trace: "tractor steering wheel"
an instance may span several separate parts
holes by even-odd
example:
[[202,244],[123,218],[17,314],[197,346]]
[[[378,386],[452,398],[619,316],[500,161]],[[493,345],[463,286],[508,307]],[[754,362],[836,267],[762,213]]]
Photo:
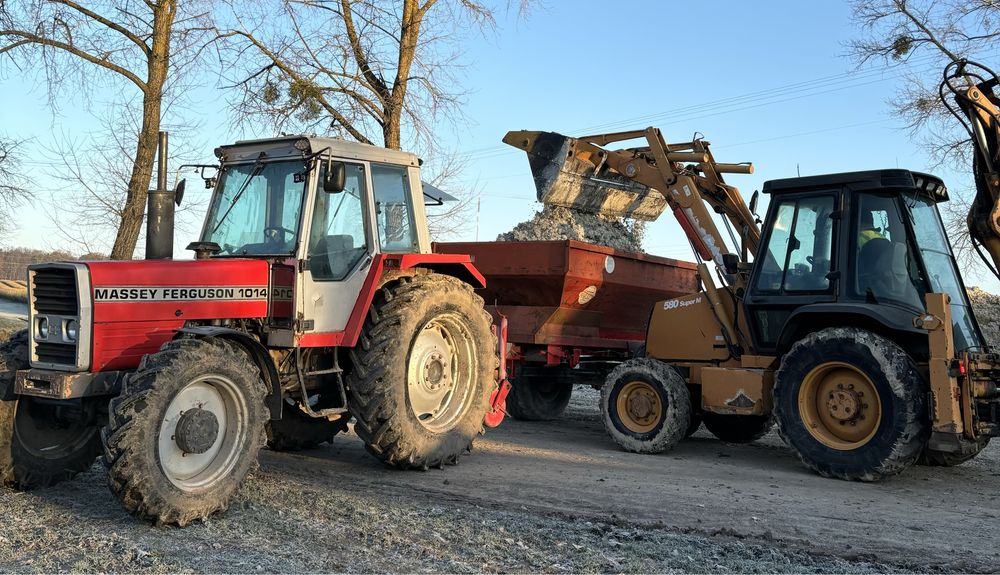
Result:
[[[285,233],[295,235],[295,231],[281,226],[270,226],[263,229],[264,233],[265,241],[268,241],[276,243],[285,243]],[[283,233],[279,239],[278,232]]]

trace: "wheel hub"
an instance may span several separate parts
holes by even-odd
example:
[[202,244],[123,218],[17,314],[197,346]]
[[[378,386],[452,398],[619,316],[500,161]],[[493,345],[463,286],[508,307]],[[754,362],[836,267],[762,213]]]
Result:
[[662,407],[661,400],[656,390],[648,383],[644,381],[633,381],[625,384],[619,393],[616,403],[619,418],[624,426],[634,433],[646,433],[654,429],[661,417]]
[[836,391],[829,393],[826,404],[830,417],[842,423],[852,423],[864,418],[861,407],[866,405],[861,400],[860,394],[852,389],[845,389],[841,388]]
[[433,431],[447,429],[465,410],[469,403],[470,386],[474,371],[474,349],[470,335],[459,317],[444,314],[427,323],[418,333],[410,348],[407,371],[407,397],[411,410],[423,426]]
[[853,450],[865,445],[876,433],[881,422],[881,406],[877,388],[870,378],[858,367],[843,362],[831,361],[817,366],[806,375],[799,390],[798,405],[800,417],[809,433],[822,444],[837,450]]
[[650,419],[654,416],[653,409],[653,402],[647,393],[639,392],[634,392],[628,399],[627,403],[629,414],[638,422],[642,424],[648,424]]
[[178,447],[185,453],[202,454],[209,450],[216,441],[219,434],[219,425],[218,418],[210,411],[199,408],[195,408],[184,411],[178,421],[175,431],[175,441]]

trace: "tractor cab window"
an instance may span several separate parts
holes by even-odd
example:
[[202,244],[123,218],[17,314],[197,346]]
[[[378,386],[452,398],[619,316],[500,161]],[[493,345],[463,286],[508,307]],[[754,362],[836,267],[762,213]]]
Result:
[[372,164],[372,176],[374,191],[377,226],[381,250],[385,252],[417,252],[417,240],[413,224],[410,187],[407,167]]
[[323,191],[322,183],[326,174],[327,162],[321,162],[309,241],[309,266],[313,279],[337,281],[345,279],[367,253],[363,204],[366,193],[364,167],[359,164],[346,164],[345,189],[337,194]]
[[783,200],[777,206],[764,257],[756,283],[757,290],[764,292],[812,292],[829,290],[833,233],[833,221],[831,217],[834,207],[834,196],[825,195],[792,200]]
[[852,290],[855,296],[872,299],[876,302],[891,301],[923,309],[924,283],[921,278],[914,251],[907,237],[906,230],[896,197],[873,194],[857,194],[855,198],[853,257],[854,267]]
[[301,160],[226,165],[222,170],[218,186],[208,213],[202,240],[217,243],[225,255],[292,255],[296,249],[299,221],[305,182],[305,166]]

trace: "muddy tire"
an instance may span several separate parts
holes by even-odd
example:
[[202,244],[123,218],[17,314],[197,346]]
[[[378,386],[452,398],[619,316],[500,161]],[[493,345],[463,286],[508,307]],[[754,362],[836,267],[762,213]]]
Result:
[[225,509],[230,498],[256,464],[257,456],[264,443],[264,428],[269,416],[264,401],[267,390],[256,367],[242,350],[227,342],[215,339],[182,339],[166,343],[159,352],[145,357],[137,370],[127,377],[122,394],[111,401],[108,426],[102,430],[105,464],[108,470],[109,486],[130,514],[160,524],[176,524],[182,526]]
[[695,434],[700,428],[703,422],[703,411],[695,410],[692,405],[692,410],[689,424],[684,437],[688,438]]
[[45,487],[69,479],[91,467],[100,453],[98,426],[94,422],[95,400],[69,401],[62,405],[38,401],[34,398],[14,395],[13,390],[16,371],[28,368],[28,331],[16,332],[9,340],[0,344],[0,485],[24,490]]
[[930,430],[927,415],[927,385],[909,355],[892,341],[867,331],[853,328],[831,328],[814,333],[797,342],[782,359],[774,388],[775,410],[779,432],[786,443],[793,448],[805,465],[824,476],[849,480],[876,481],[898,474],[916,461],[926,445]]
[[573,379],[560,373],[558,369],[523,367],[518,375],[511,383],[512,387],[506,398],[506,407],[508,414],[518,420],[531,421],[544,421],[556,419],[564,412],[571,398],[573,390]]
[[960,465],[974,458],[984,449],[989,445],[990,438],[981,438],[973,452],[964,454],[937,451],[926,449],[922,452],[916,463],[920,465],[936,467],[951,467]]
[[273,451],[284,452],[316,448],[324,443],[332,443],[336,435],[346,430],[350,418],[346,416],[334,421],[323,418],[313,418],[304,413],[295,405],[286,404],[282,411],[282,419],[270,421],[266,427],[267,447]]
[[351,351],[351,368],[347,378],[350,412],[355,418],[354,431],[364,442],[369,452],[388,466],[404,469],[423,469],[456,463],[460,455],[470,450],[475,437],[483,431],[483,420],[489,409],[489,398],[496,385],[498,360],[491,316],[483,309],[483,301],[468,284],[450,276],[431,273],[402,278],[380,289],[374,299],[357,345]]
[[773,418],[769,416],[743,415],[723,415],[706,412],[703,416],[704,425],[714,436],[724,442],[738,444],[749,443],[761,438],[769,432],[773,426]]
[[658,453],[671,449],[685,436],[691,424],[692,407],[689,391],[683,378],[669,365],[651,358],[641,358],[627,361],[619,365],[609,374],[601,393],[601,412],[605,428],[614,441],[625,450],[638,453]]

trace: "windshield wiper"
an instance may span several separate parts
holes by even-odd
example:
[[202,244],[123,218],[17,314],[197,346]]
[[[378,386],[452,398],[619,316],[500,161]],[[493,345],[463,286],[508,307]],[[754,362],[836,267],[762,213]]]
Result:
[[266,156],[265,152],[261,152],[253,166],[251,171],[241,185],[223,216],[212,230],[213,235],[224,222],[241,196],[247,188],[251,180],[258,175],[262,171],[264,164],[263,162]]

